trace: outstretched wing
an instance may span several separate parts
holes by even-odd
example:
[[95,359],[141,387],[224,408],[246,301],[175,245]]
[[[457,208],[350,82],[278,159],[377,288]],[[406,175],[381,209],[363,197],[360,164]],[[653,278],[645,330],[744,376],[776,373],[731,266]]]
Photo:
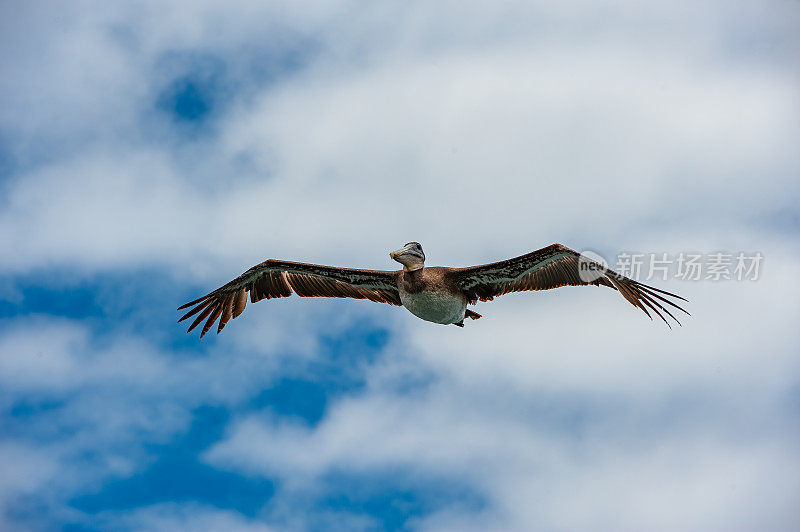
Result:
[[235,279],[204,296],[181,306],[178,310],[193,307],[177,321],[180,322],[200,312],[186,332],[191,332],[202,320],[207,319],[201,333],[201,338],[219,318],[218,334],[229,320],[240,315],[245,308],[249,291],[250,301],[254,303],[264,299],[290,296],[293,292],[302,297],[332,297],[361,299],[401,306],[396,283],[396,272],[352,269],[276,260],[269,259],[251,268]]
[[[671,297],[686,301],[683,297],[637,282],[621,275],[560,244],[555,244],[522,256],[490,264],[456,269],[452,271],[453,278],[464,292],[471,305],[479,300],[486,301],[510,292],[554,289],[562,286],[597,285],[607,286],[620,292],[625,299],[651,317],[648,307],[671,327],[662,312],[681,324],[663,304],[669,305],[689,315],[688,311],[666,298]],[[581,276],[581,266],[586,274]]]

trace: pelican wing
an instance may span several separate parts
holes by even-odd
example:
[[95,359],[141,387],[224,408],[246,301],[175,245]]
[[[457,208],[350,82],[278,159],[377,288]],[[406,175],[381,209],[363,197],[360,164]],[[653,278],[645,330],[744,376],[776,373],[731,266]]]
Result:
[[[670,306],[687,314],[690,314],[667,297],[686,300],[679,296],[638,282],[623,276],[599,264],[560,244],[555,244],[515,258],[494,263],[471,267],[454,269],[452,274],[454,279],[463,290],[470,304],[475,304],[478,300],[486,301],[510,292],[554,289],[562,286],[603,285],[619,291],[622,296],[633,305],[639,308],[652,319],[648,308],[651,310],[671,327],[662,312],[680,324],[680,323],[665,305]],[[582,264],[593,264],[593,273],[588,281],[583,280],[578,272]]]
[[401,306],[396,280],[396,272],[352,269],[276,260],[269,259],[251,268],[235,279],[204,296],[181,306],[178,310],[193,307],[180,318],[179,322],[199,313],[187,331],[191,332],[201,321],[206,320],[201,333],[201,338],[219,318],[218,334],[230,319],[238,317],[244,310],[249,295],[250,301],[254,303],[264,299],[290,296],[293,292],[302,297],[332,297],[361,299]]

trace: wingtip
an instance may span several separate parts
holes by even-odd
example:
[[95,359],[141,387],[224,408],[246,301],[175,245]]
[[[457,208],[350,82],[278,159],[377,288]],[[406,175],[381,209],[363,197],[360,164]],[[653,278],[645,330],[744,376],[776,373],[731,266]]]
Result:
[[197,304],[209,298],[213,293],[213,292],[210,293],[205,295],[201,297],[186,303],[177,308],[177,310],[182,310]]
[[180,306],[175,310],[179,311],[185,309],[194,305],[195,304],[200,302],[203,298],[197,300],[191,301]]

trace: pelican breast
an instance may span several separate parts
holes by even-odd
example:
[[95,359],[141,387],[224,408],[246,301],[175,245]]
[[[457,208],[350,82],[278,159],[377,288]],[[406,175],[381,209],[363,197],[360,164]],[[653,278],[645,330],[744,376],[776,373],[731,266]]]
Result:
[[400,299],[403,306],[416,316],[427,321],[442,324],[450,324],[462,321],[465,315],[467,300],[462,292],[449,284],[445,268],[433,267],[435,268],[425,268],[417,272],[403,272],[403,277],[398,284]]

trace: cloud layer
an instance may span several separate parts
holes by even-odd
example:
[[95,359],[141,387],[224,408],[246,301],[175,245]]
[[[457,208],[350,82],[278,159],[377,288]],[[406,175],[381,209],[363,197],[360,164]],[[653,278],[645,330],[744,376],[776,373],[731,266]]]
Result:
[[[791,3],[563,3],[508,2],[498,4],[321,2],[310,7],[288,2],[101,4],[91,2],[5,6],[0,39],[0,396],[2,409],[0,527],[156,530],[288,530],[305,529],[534,530],[791,530],[800,523],[797,403],[800,252],[797,245],[798,151],[797,7]],[[692,316],[676,331],[651,323],[610,290],[589,288],[506,296],[477,310],[485,317],[462,330],[423,323],[401,310],[361,302],[289,299],[252,305],[217,338],[200,343],[173,324],[175,307],[268,257],[378,269],[392,268],[386,252],[409,240],[421,241],[432,264],[464,265],[498,260],[557,242],[612,258],[618,252],[760,251],[765,258],[758,282],[656,282],[688,298]]]

